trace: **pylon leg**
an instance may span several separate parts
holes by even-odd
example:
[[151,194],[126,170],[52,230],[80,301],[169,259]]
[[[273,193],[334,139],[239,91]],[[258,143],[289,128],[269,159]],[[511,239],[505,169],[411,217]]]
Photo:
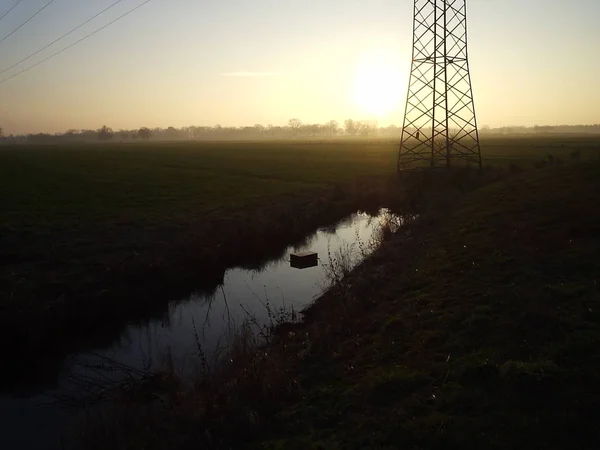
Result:
[[451,167],[457,159],[481,167],[481,154],[469,66],[467,46],[467,19],[466,0],[415,0],[413,24],[413,54],[398,161],[398,171],[422,167]]

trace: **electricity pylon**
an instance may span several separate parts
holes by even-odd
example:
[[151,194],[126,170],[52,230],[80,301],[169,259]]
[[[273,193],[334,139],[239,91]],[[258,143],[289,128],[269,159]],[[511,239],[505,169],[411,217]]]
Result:
[[457,160],[476,165],[481,169],[482,162],[467,51],[467,23],[466,0],[414,0],[413,55],[398,162],[398,171],[426,166],[435,167],[450,166]]

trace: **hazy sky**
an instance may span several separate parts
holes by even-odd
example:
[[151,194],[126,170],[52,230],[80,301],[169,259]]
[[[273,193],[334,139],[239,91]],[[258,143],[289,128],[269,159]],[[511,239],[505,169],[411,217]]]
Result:
[[[294,116],[305,122],[378,118],[381,124],[401,123],[410,62],[412,0],[173,0],[152,0],[134,13],[64,53],[19,76],[0,85],[0,125],[8,132],[52,132],[75,128],[97,128],[105,124],[116,129],[159,126],[284,124]],[[600,61],[599,0],[469,0],[469,44],[475,100],[480,125],[600,123]],[[56,0],[39,15],[0,45],[0,71],[25,57],[108,6],[116,0]],[[144,1],[123,0],[119,5],[32,60],[0,76],[4,78],[54,52]],[[0,39],[10,32],[49,0],[24,0],[0,22]],[[368,106],[371,94],[381,96],[384,91],[386,100],[378,112]],[[12,6],[17,0],[0,0],[0,14]]]

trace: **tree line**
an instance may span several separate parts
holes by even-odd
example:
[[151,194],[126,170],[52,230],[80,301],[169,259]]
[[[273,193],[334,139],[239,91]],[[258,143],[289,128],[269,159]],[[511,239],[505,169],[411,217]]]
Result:
[[[156,128],[143,127],[138,129],[123,129],[115,130],[106,125],[94,130],[82,130],[70,129],[65,132],[52,134],[45,133],[5,136],[0,127],[0,141],[4,143],[33,143],[109,141],[123,142],[156,140],[158,141],[193,140],[249,140],[272,139],[304,139],[350,137],[374,138],[379,137],[400,138],[401,128],[395,125],[381,127],[375,120],[359,120],[347,119],[341,124],[334,120],[321,124],[307,124],[294,117],[284,126],[256,124],[252,126],[226,127],[220,125]],[[600,124],[592,125],[558,126],[535,126],[531,127],[519,126],[494,128],[484,125],[480,130],[480,134],[536,134],[585,133],[600,134]]]
[[333,119],[323,124],[309,124],[295,118],[289,120],[285,126],[256,124],[252,126],[228,127],[219,125],[211,126],[199,126],[156,128],[144,127],[137,129],[122,129],[116,130],[106,125],[94,130],[85,130],[70,129],[65,132],[52,134],[45,133],[3,136],[4,142],[11,141],[34,143],[40,143],[52,141],[111,141],[124,142],[128,141],[171,140],[240,140],[263,139],[284,139],[356,137],[399,136],[399,130],[397,126],[380,127],[376,121],[346,119],[342,125]]

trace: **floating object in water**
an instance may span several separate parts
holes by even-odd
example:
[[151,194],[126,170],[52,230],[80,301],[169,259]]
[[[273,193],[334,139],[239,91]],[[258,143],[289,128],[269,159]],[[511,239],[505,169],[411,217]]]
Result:
[[303,269],[312,267],[316,267],[318,264],[318,253],[305,251],[290,254],[290,265],[294,268]]

